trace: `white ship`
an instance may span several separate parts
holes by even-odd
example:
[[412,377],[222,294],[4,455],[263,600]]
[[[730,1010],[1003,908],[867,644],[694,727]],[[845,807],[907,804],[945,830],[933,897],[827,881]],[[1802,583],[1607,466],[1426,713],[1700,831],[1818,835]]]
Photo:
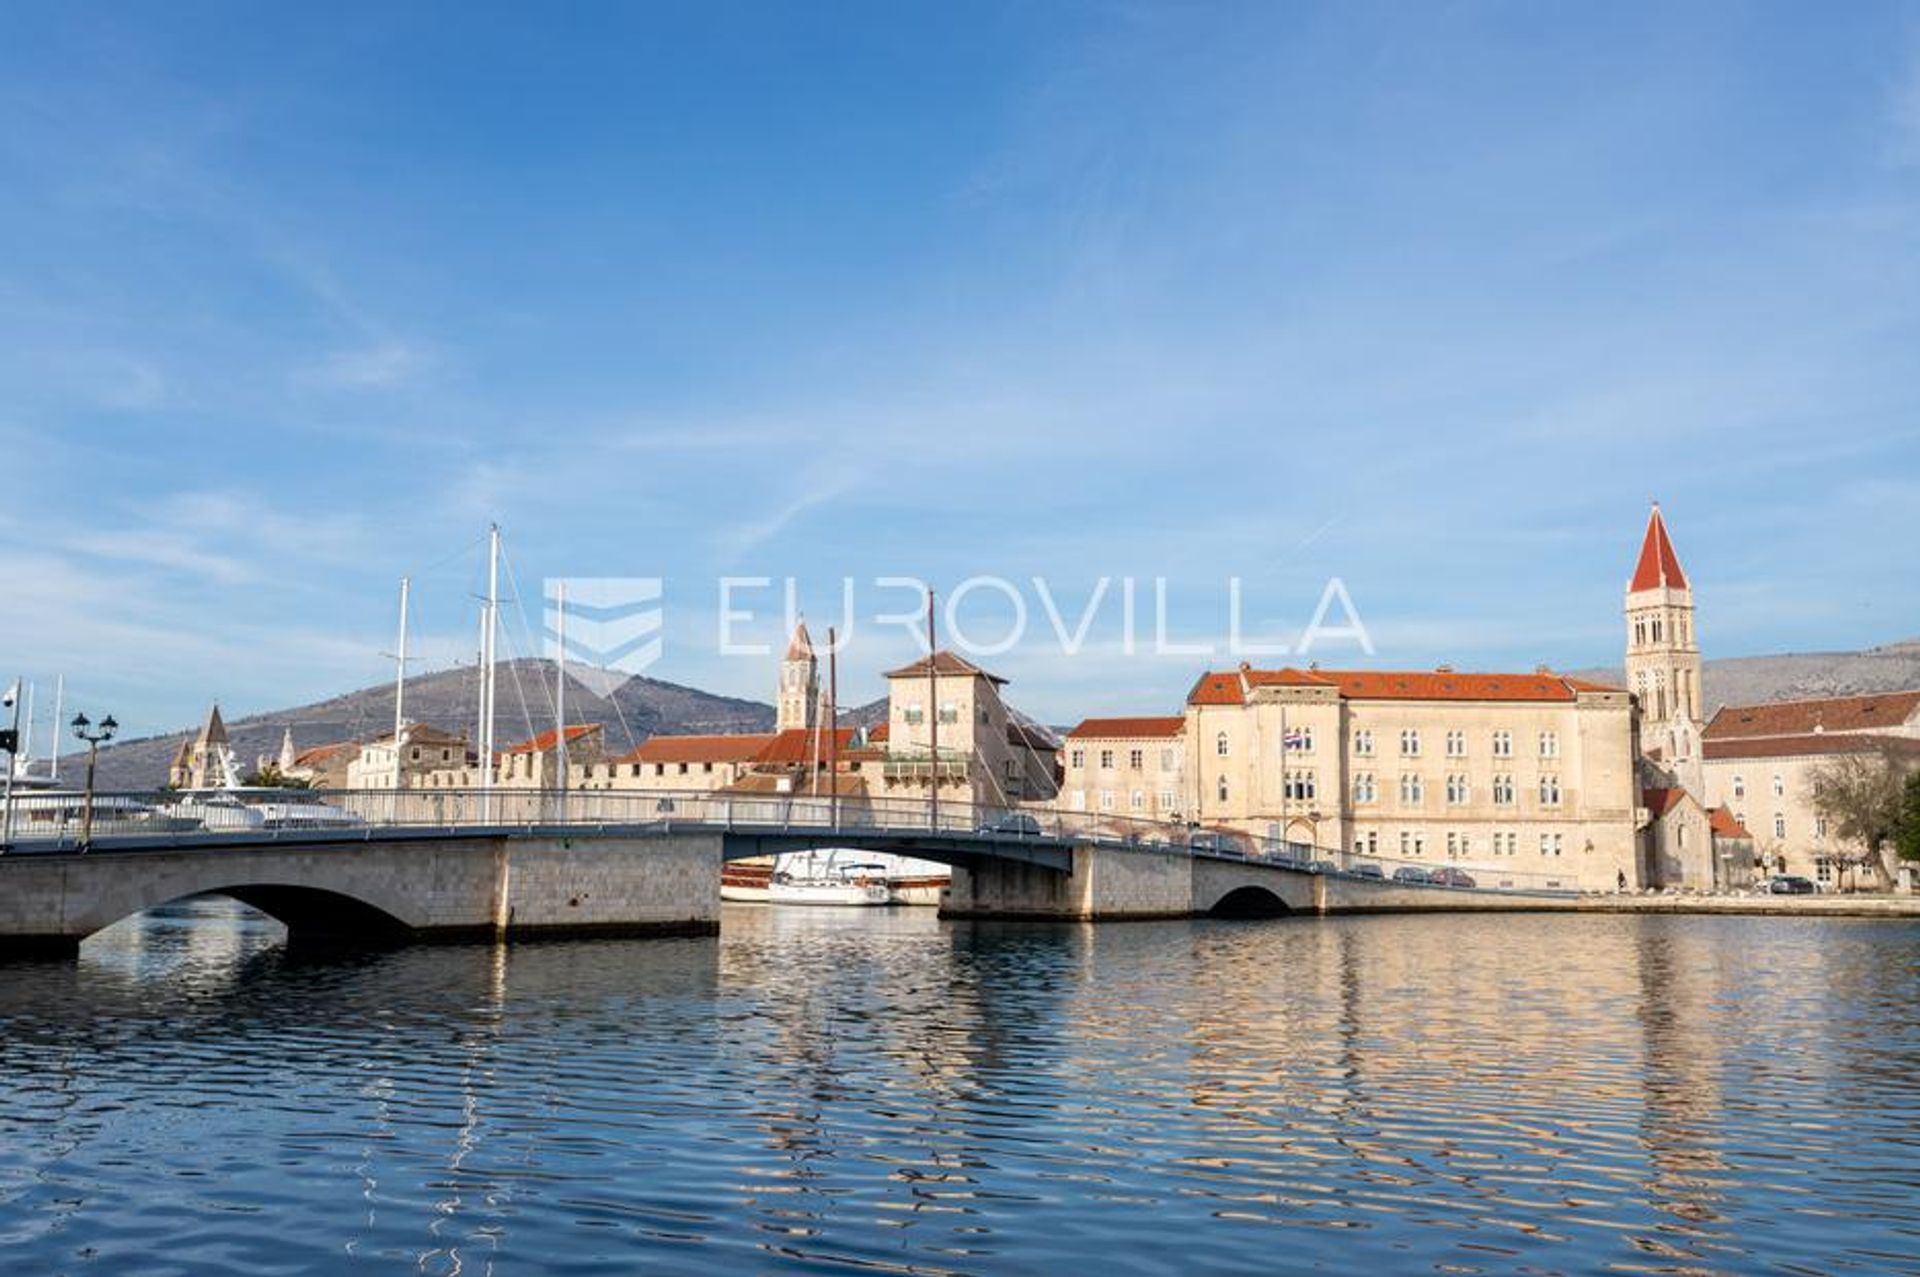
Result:
[[820,849],[779,856],[767,891],[770,904],[861,906],[891,905],[894,896],[885,875],[885,866],[870,859],[852,860],[861,853],[840,849]]

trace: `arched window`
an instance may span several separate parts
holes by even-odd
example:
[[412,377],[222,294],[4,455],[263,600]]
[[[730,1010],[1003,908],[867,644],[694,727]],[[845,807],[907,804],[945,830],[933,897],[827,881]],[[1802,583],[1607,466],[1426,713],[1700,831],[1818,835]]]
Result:
[[1227,733],[1223,731],[1216,736],[1216,752],[1218,757],[1227,757],[1230,753],[1229,738]]
[[1217,796],[1219,801],[1223,803],[1229,800],[1229,792],[1228,779],[1223,775],[1218,778],[1217,785]]

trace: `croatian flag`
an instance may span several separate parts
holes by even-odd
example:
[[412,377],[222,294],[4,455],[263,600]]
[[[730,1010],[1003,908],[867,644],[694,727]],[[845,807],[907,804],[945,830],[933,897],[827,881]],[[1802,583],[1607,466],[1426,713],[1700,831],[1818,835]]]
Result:
[[1284,734],[1284,748],[1289,749],[1305,749],[1307,738],[1305,731],[1291,730]]

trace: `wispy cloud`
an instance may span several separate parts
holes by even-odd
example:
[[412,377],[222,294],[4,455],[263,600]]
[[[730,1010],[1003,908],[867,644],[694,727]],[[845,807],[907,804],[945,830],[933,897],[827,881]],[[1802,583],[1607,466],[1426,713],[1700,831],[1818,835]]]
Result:
[[391,387],[407,381],[419,372],[424,362],[422,354],[414,347],[400,341],[388,341],[371,346],[337,351],[325,357],[311,372],[311,379],[323,384],[352,389],[373,389]]

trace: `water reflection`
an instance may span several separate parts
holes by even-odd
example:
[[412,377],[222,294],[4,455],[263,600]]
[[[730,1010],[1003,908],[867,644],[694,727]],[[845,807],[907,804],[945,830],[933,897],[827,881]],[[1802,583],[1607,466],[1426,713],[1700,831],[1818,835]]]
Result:
[[1727,918],[1401,918],[1076,927],[939,923],[922,911],[734,909],[716,939],[409,950],[325,963],[288,958],[274,924],[235,905],[197,900],[102,933],[75,964],[8,967],[0,984],[0,1242],[31,1271],[326,1271],[355,1259],[428,1273],[694,1271],[726,1266],[917,1271],[1441,1268],[1450,1271],[1911,1271],[1920,1246],[1920,977],[1912,925]]

